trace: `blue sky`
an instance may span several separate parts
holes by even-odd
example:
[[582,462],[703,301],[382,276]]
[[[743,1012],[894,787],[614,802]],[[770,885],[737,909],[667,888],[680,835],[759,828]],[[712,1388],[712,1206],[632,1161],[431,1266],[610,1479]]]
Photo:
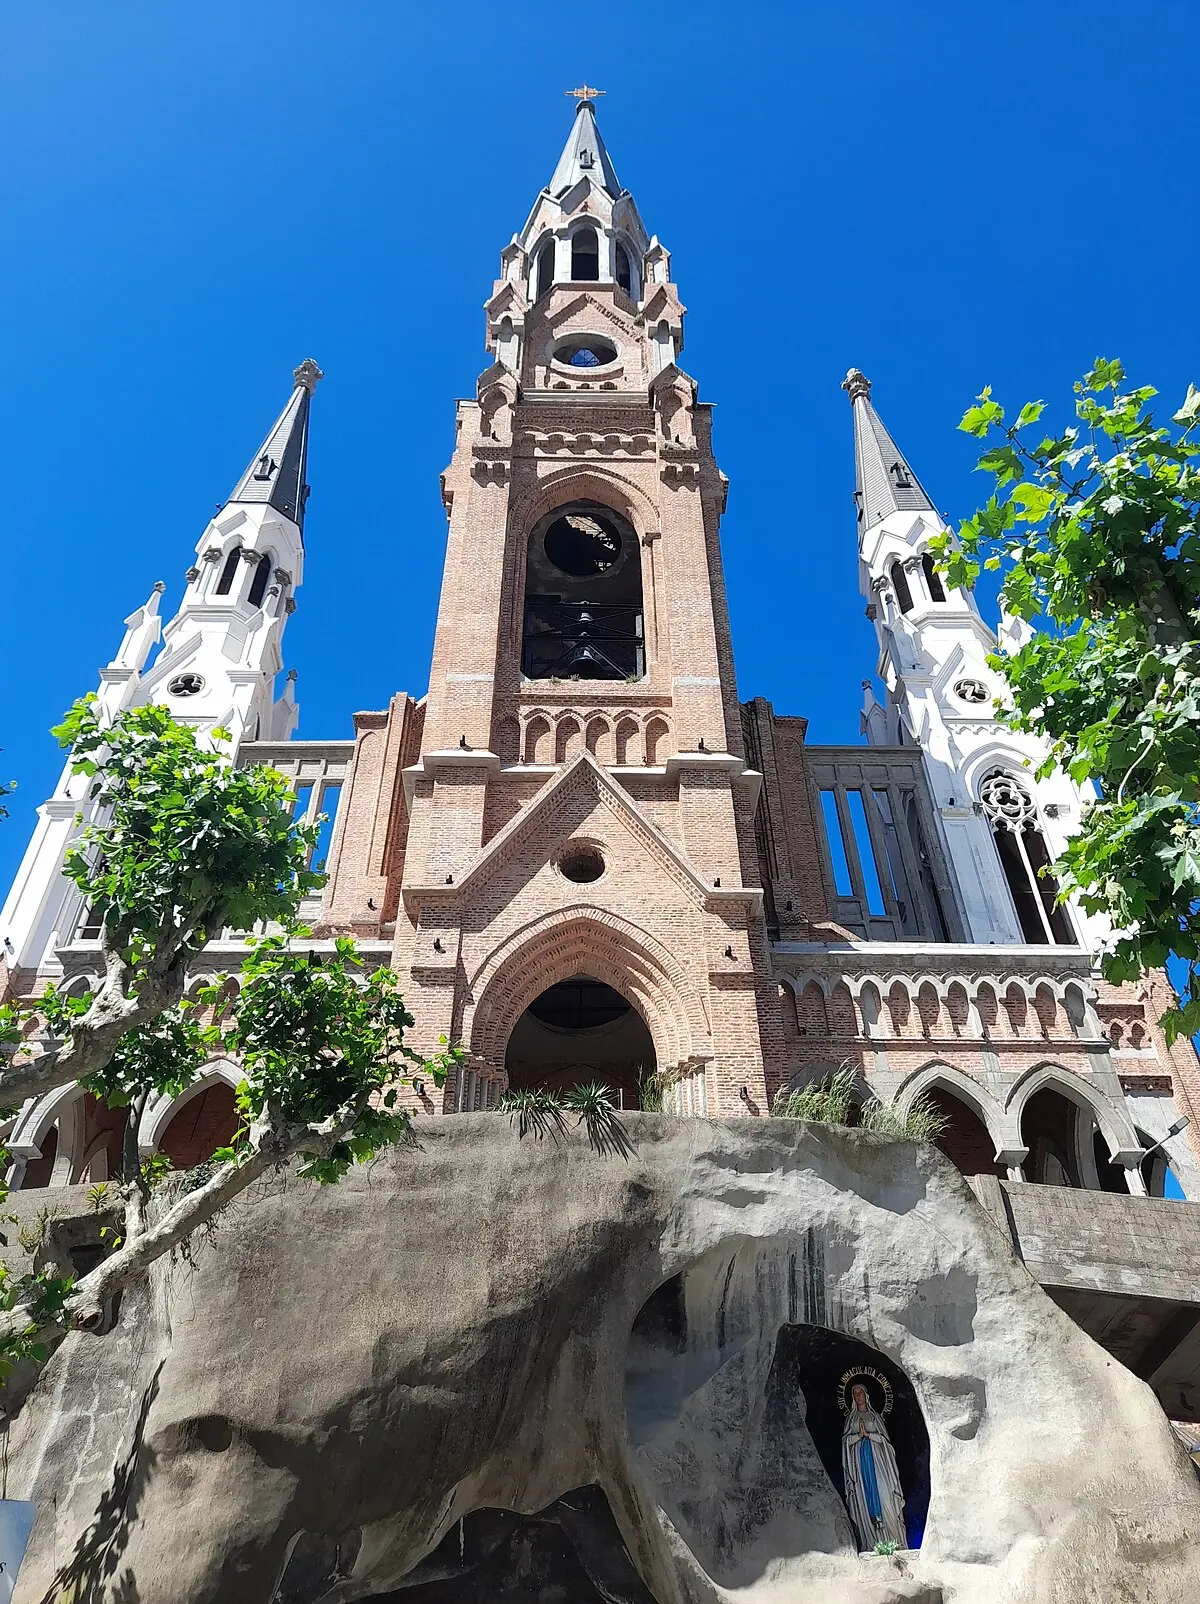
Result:
[[174,602],[206,516],[228,492],[286,396],[293,366],[311,353],[328,375],[315,397],[306,578],[286,639],[286,661],[300,671],[301,736],[346,736],[352,712],[425,687],[445,533],[437,479],[452,450],[454,397],[470,394],[484,361],[482,308],[504,245],[547,180],[572,118],[564,90],[584,80],[605,88],[600,126],[648,225],[669,247],[689,315],[684,363],[715,406],[718,455],[733,484],[723,535],[741,693],[808,716],[815,741],[856,740],[860,684],[874,647],[856,587],[849,408],[838,384],[851,363],[868,372],[883,416],[944,511],[958,517],[975,506],[970,443],[953,425],[983,382],[1005,397],[1061,396],[1096,353],[1120,354],[1133,374],[1175,398],[1200,371],[1190,304],[1198,246],[1192,151],[1200,7],[1178,0],[1142,5],[841,0],[835,5],[659,0],[651,7],[414,5],[398,0],[209,0],[192,8],[151,0],[0,0],[0,294],[6,321],[0,413],[6,508],[0,587],[0,773],[21,783],[0,833],[0,879],[6,883],[60,760],[46,731],[118,646],[122,620],[162,577]]

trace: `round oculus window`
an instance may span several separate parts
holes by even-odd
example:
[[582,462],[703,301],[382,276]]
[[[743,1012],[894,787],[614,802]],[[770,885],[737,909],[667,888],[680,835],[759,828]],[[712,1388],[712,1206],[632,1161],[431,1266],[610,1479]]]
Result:
[[550,523],[543,537],[546,556],[554,566],[571,577],[584,577],[601,574],[613,567],[621,552],[622,538],[618,526],[598,509],[565,511]]
[[953,688],[955,695],[964,702],[976,705],[981,704],[989,699],[988,687],[980,680],[973,678],[965,678],[956,682]]
[[586,884],[597,880],[605,873],[605,862],[599,850],[592,846],[579,844],[568,847],[559,858],[557,865],[559,872],[567,879],[575,883]]
[[167,690],[170,695],[178,697],[185,697],[197,694],[203,689],[205,682],[202,676],[194,672],[186,672],[175,677],[168,683]]
[[578,368],[590,369],[609,365],[617,360],[617,349],[612,342],[600,336],[582,335],[563,340],[553,348],[553,358],[556,362]]

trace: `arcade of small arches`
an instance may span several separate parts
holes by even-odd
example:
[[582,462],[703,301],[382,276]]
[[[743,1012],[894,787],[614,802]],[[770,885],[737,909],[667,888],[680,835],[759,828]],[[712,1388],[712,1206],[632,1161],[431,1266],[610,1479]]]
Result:
[[846,1035],[870,1039],[1026,1042],[1055,1040],[1106,1046],[1107,1034],[1097,1014],[1094,990],[1084,979],[1000,974],[983,977],[935,973],[889,976],[862,974],[835,977],[802,972],[785,976],[781,984],[785,1023],[792,1033],[802,1036]]
[[586,217],[543,235],[531,250],[533,300],[540,300],[555,284],[602,283],[616,284],[635,303],[639,300],[644,279],[644,265],[639,252],[629,237]]
[[611,713],[596,710],[579,713],[535,707],[523,712],[520,718],[510,717],[501,721],[497,728],[495,749],[503,762],[547,765],[567,763],[586,749],[602,765],[649,767],[661,766],[673,750],[669,720],[658,712],[638,713],[628,710]]
[[[948,1060],[937,1058],[903,1081],[892,1100],[903,1113],[920,1097],[932,1103],[947,1123],[938,1143],[964,1175],[981,1174],[1089,1189],[1163,1196],[1170,1167],[1161,1152],[1144,1157],[1153,1140],[1134,1126],[1124,1102],[1109,1097],[1093,1080],[1050,1060],[1005,1081],[1003,1096]],[[786,1030],[819,1046],[821,1038],[840,1037],[872,1042],[1049,1043],[1100,1045],[1106,1042],[1089,989],[1077,981],[1028,980],[1022,977],[985,981],[940,977],[906,977],[886,982],[865,976],[847,980],[797,976],[781,987]],[[809,1062],[791,1084],[812,1082],[834,1066]]]

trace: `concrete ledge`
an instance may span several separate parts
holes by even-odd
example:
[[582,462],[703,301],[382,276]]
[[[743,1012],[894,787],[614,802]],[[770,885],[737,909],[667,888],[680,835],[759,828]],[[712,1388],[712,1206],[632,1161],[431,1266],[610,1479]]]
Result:
[[1150,1297],[1182,1303],[1200,1303],[1200,1208],[1191,1203],[1025,1183],[1000,1182],[1021,1258],[1043,1286],[1111,1292],[1130,1297]]

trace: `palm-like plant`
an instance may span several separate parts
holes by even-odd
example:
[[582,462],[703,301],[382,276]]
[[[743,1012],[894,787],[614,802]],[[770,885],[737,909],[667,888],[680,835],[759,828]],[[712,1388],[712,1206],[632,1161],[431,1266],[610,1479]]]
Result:
[[498,1111],[507,1113],[517,1120],[519,1138],[523,1138],[531,1132],[539,1139],[547,1135],[558,1137],[564,1131],[563,1105],[555,1093],[540,1089],[523,1089],[506,1092],[496,1105]]
[[617,1109],[612,1099],[611,1089],[603,1083],[591,1082],[574,1088],[567,1092],[562,1101],[562,1108],[578,1116],[578,1124],[586,1127],[590,1146],[601,1155],[613,1152],[625,1155],[633,1150],[619,1119]]

